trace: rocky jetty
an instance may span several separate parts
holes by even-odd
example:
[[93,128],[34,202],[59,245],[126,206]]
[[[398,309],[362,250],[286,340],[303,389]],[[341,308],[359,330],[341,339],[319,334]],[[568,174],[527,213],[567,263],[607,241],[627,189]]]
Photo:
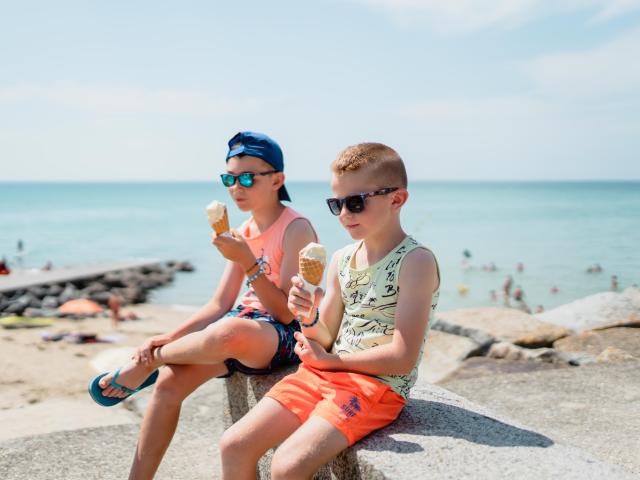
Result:
[[621,293],[607,292],[591,296],[536,316],[527,314],[517,310],[504,308],[476,308],[455,310],[437,314],[427,341],[422,368],[425,381],[436,383],[481,376],[575,367],[588,364],[618,362],[640,359],[640,327],[640,302],[640,289],[631,287]]
[[122,304],[137,304],[146,302],[150,291],[170,284],[173,280],[176,272],[191,272],[195,269],[191,263],[184,261],[169,261],[155,263],[126,269],[110,271],[106,273],[97,275],[82,276],[65,281],[41,284],[0,293],[0,316],[13,315],[19,315],[31,317],[58,317],[63,315],[57,308],[70,300],[81,299],[89,299],[103,306],[107,306],[110,298],[115,295],[121,299]]

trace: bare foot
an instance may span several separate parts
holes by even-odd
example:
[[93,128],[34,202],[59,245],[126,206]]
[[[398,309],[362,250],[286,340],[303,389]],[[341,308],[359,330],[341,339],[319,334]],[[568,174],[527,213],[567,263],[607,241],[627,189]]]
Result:
[[[131,362],[123,367],[115,382],[132,390],[138,388],[155,369],[157,367],[138,364]],[[115,372],[111,372],[100,379],[99,386],[103,389],[102,394],[105,397],[125,398],[130,394],[110,385]]]

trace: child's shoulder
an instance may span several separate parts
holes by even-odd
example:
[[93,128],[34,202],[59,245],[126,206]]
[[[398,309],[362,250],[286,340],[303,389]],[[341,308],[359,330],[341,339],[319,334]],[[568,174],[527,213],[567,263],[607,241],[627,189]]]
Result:
[[423,281],[427,280],[431,285],[432,283],[435,291],[439,287],[440,275],[438,263],[434,253],[429,248],[414,240],[413,248],[404,256],[401,267],[399,281],[403,284],[403,280],[410,283],[413,283],[419,280]]

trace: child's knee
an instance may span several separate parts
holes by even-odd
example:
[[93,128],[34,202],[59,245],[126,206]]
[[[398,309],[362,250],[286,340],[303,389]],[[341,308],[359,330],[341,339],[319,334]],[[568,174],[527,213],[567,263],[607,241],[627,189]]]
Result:
[[303,464],[290,452],[281,452],[279,448],[274,454],[271,465],[271,478],[274,480],[292,479],[301,478],[306,478],[309,472],[306,472]]
[[247,441],[247,437],[239,432],[232,426],[223,433],[219,443],[219,447],[221,455],[224,459],[229,460],[236,458],[240,460],[247,457],[250,450],[251,443]]
[[158,379],[154,387],[154,397],[162,402],[172,404],[181,404],[183,400],[187,397],[189,393],[182,385],[175,373],[171,372],[168,368],[162,368]]
[[218,352],[224,352],[229,353],[236,352],[243,344],[243,340],[244,330],[241,323],[239,322],[235,325],[230,322],[223,322],[215,328],[203,330],[203,333],[206,337],[205,342],[208,348],[214,349]]

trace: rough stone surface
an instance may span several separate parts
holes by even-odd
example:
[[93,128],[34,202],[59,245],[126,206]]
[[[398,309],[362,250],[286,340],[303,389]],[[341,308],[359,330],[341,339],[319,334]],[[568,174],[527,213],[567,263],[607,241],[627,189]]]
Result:
[[[58,432],[44,435],[10,439],[0,443],[0,478],[14,480],[38,480],[53,479],[76,480],[119,480],[127,477],[136,446],[139,424],[127,424]],[[212,407],[220,403],[223,382],[214,380],[204,385],[185,401],[176,433],[155,478],[159,480],[191,480],[220,478],[218,441],[222,433],[221,412]],[[129,407],[136,411],[145,406],[149,394],[145,391],[137,394],[135,402],[127,401]]]
[[[315,479],[400,479],[423,478],[467,479],[597,479],[634,478],[619,467],[598,461],[586,452],[555,441],[549,437],[497,415],[449,391],[434,385],[422,384],[415,388],[407,406],[396,422],[364,439],[321,470]],[[237,420],[277,380],[291,370],[286,370],[274,376],[252,377],[237,374],[226,382],[225,415],[227,424]],[[269,478],[270,453],[259,465],[260,479]]]
[[534,347],[548,347],[556,340],[570,334],[569,330],[552,324],[541,321],[530,315],[514,309],[491,307],[460,309],[439,313],[437,318],[447,322],[463,327],[479,330],[500,341],[504,341],[523,346]]
[[535,316],[540,320],[567,328],[579,333],[587,330],[609,328],[619,326],[633,326],[640,327],[640,289],[629,287],[623,293],[607,292],[599,293],[570,303],[537,315]]
[[529,372],[539,370],[547,370],[571,367],[566,363],[560,363],[542,362],[534,360],[512,360],[483,357],[472,357],[465,360],[459,368],[440,381],[439,384],[445,385],[452,380],[457,379],[465,379],[474,378],[482,376],[491,376],[499,374],[507,374]]
[[609,347],[613,347],[623,351],[633,357],[640,359],[640,328],[619,327],[595,331],[588,331],[578,335],[566,337],[554,342],[554,348],[559,351],[585,354],[597,357]]
[[631,361],[617,364],[593,364],[580,367],[516,374],[491,376],[443,382],[443,386],[473,401],[478,402],[495,411],[525,423],[557,440],[567,442],[593,454],[603,461],[620,465],[640,476],[640,402],[640,361]]
[[436,383],[458,368],[462,363],[470,354],[478,349],[478,344],[469,338],[439,331],[431,330],[426,343],[423,359],[420,366],[420,376],[426,381],[430,383]]

